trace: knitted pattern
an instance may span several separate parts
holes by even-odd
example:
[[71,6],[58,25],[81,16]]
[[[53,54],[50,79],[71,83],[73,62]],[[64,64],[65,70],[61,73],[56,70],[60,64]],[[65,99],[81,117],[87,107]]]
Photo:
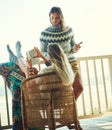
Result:
[[75,44],[74,36],[72,28],[71,28],[67,26],[65,30],[63,31],[61,27],[60,26],[56,27],[52,26],[50,26],[47,28],[42,32],[41,31],[40,40],[40,46],[41,50],[46,57],[47,57],[47,46],[52,43],[56,43],[60,45],[63,49],[69,60],[74,60],[75,58],[74,53],[73,55],[74,51],[73,53],[73,47]]

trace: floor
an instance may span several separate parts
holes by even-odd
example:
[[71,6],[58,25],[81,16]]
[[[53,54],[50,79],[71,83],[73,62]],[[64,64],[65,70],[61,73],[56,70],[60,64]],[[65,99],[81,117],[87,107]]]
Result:
[[[84,119],[80,120],[81,125],[83,129],[84,130],[112,130],[112,115],[106,115],[108,116],[96,117],[98,118]],[[64,128],[63,130],[65,130]]]
[[[112,130],[112,112],[110,113],[106,113],[108,114],[103,115],[100,117],[95,118],[81,119],[80,122],[81,126],[83,129],[84,130]],[[68,130],[68,128],[66,127],[61,127],[63,128],[59,128],[56,130]],[[47,128],[46,130],[48,130]]]
[[[95,118],[81,119],[80,122],[81,126],[83,129],[84,130],[112,130],[112,112],[110,113],[108,113],[99,117]],[[62,127],[60,128],[55,129],[57,130],[68,130],[68,128],[66,127]],[[47,128],[44,130],[49,130]]]

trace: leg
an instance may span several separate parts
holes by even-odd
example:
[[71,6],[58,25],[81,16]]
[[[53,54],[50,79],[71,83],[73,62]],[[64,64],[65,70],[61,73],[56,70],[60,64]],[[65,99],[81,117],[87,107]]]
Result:
[[16,44],[16,53],[18,58],[20,57],[24,57],[23,56],[21,52],[21,43],[18,41]]
[[27,62],[25,61],[23,56],[21,52],[21,43],[18,41],[16,44],[16,53],[18,58],[18,62],[17,63],[23,72],[25,73],[26,77],[27,78],[38,73],[37,69],[36,68],[32,68],[32,64],[30,60],[29,62],[27,59]]
[[75,76],[74,78],[73,87],[75,98],[76,101],[80,95],[83,91],[83,87],[80,75],[77,61],[74,61],[70,63],[74,72]]
[[26,61],[25,61],[23,57],[19,57],[16,64],[20,67],[21,71],[25,74],[26,78],[28,78],[28,70],[29,66],[28,66]]
[[77,72],[74,83],[73,82],[73,87],[75,96],[75,100],[77,100],[79,96],[80,96],[83,91],[83,88],[80,76],[78,72]]
[[17,58],[10,48],[9,44],[8,46],[7,44],[7,48],[9,55],[9,61],[16,63],[17,62]]
[[7,47],[7,48],[9,55],[9,59],[12,63],[13,62],[19,66],[21,70],[26,76],[27,77],[28,77],[27,66],[28,68],[26,61],[25,62],[24,58],[21,53],[21,46],[20,42],[18,42],[16,43],[16,47],[17,57],[10,48],[8,44]]

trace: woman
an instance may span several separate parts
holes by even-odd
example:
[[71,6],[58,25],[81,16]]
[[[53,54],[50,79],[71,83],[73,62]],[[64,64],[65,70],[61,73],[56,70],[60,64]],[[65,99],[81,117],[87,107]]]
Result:
[[[75,75],[74,80],[75,78],[74,82],[75,80],[73,87],[74,85],[74,92],[77,87],[81,89],[81,93],[83,89],[82,84],[80,79],[79,70],[78,68],[76,59],[75,54],[81,47],[82,46],[80,46],[82,42],[81,42],[78,44],[75,43],[74,36],[72,28],[71,28],[67,26],[65,26],[64,17],[60,7],[52,7],[49,13],[49,17],[51,24],[51,26],[50,26],[43,31],[41,32],[40,39],[40,46],[41,50],[45,57],[46,56],[48,59],[48,54],[47,49],[48,45],[52,43],[56,43],[60,45],[63,49],[71,65]],[[75,94],[76,100],[80,94],[76,95]],[[48,64],[49,66],[49,63]]]
[[[53,43],[55,44],[51,44],[49,45],[47,50],[49,59],[51,61],[50,65],[51,63],[51,66],[46,67],[42,69],[39,73],[39,74],[46,73],[53,71],[57,72],[57,73],[60,77],[62,81],[63,85],[68,85],[66,86],[71,85],[72,85],[74,80],[74,73],[72,69],[70,64],[69,63],[67,58],[61,46],[57,44]],[[35,51],[36,51],[38,55],[39,53],[39,52],[38,48],[35,47]]]
[[[28,64],[27,63],[24,59],[21,53],[21,45],[19,41],[16,43],[16,47],[17,55],[16,57],[13,52],[11,50],[8,44],[7,48],[9,53],[9,58],[10,62],[0,63],[0,74],[4,79],[12,95],[12,117],[13,121],[12,128],[14,130],[23,130],[22,121],[21,104],[21,88],[20,88],[22,81],[26,79],[26,77],[27,75],[29,78],[29,76],[37,74],[38,72],[36,68],[28,68],[27,70],[27,67],[31,67],[31,63],[30,65]],[[33,129],[28,129],[31,130],[43,130],[45,129],[35,128]],[[27,71],[28,69],[31,70],[30,72]],[[25,71],[24,68],[26,68],[26,69]],[[26,74],[26,76],[24,75]]]

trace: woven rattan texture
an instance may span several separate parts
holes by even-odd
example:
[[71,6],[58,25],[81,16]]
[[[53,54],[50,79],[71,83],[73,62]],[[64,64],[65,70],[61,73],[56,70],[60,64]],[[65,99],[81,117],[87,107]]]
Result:
[[47,126],[52,130],[58,127],[66,126],[75,123],[75,124],[78,122],[77,117],[77,113],[75,100],[74,98],[72,86],[63,86],[61,81],[59,77],[54,73],[48,73],[50,74],[39,75],[28,79],[22,83],[21,89],[22,101],[22,107],[23,119],[24,127],[27,128],[35,128],[37,127],[44,128]]

